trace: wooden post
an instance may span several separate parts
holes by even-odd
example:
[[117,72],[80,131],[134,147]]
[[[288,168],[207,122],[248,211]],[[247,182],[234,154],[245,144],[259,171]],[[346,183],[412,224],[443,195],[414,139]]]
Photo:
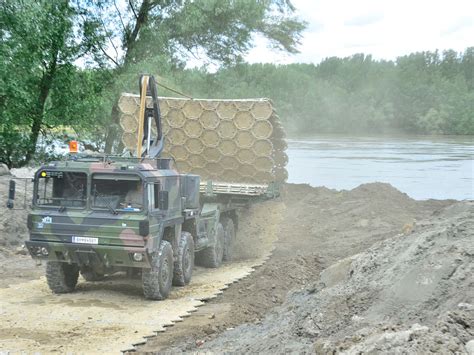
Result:
[[141,156],[142,148],[143,132],[144,120],[146,104],[146,96],[148,84],[148,76],[143,76],[142,81],[141,91],[140,98],[140,104],[138,128],[137,145],[137,157],[140,158]]

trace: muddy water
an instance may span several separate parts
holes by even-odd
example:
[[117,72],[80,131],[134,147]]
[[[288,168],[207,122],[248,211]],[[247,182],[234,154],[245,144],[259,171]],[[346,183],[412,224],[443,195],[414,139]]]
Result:
[[363,183],[376,182],[387,182],[416,199],[474,199],[474,136],[454,137],[359,137],[320,136],[309,139],[288,139],[289,173],[289,183],[308,183],[313,186],[323,186],[336,189],[352,189]]

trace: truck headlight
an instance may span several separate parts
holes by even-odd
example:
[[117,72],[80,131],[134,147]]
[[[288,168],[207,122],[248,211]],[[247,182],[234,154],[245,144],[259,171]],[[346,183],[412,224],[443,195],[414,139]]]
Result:
[[139,262],[143,261],[144,257],[142,253],[133,253],[133,257],[132,255],[134,261]]

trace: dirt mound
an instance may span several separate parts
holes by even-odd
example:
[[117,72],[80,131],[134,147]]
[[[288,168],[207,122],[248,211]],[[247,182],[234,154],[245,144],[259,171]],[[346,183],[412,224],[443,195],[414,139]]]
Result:
[[[339,352],[351,353],[388,351],[393,352],[441,351],[466,352],[465,344],[474,337],[474,306],[468,303],[474,299],[474,289],[472,279],[474,272],[474,246],[472,242],[474,227],[474,203],[464,202],[449,207],[437,213],[435,218],[417,223],[416,230],[402,233],[377,243],[362,253],[340,260],[322,272],[320,280],[301,291],[293,292],[281,307],[276,309],[267,316],[261,325],[242,325],[203,345],[203,350],[261,352],[282,351],[334,353]],[[409,209],[412,202],[399,195],[397,201]],[[349,192],[340,195],[358,195],[364,186]],[[359,207],[370,212],[372,205]],[[386,202],[379,201],[381,209]]]
[[[200,349],[197,345],[217,337],[228,328],[233,328],[243,323],[261,323],[266,314],[286,300],[289,290],[301,290],[318,280],[321,271],[338,260],[366,250],[375,243],[403,232],[408,234],[419,228],[420,221],[446,206],[451,205],[453,201],[415,201],[387,184],[375,183],[365,185],[350,191],[331,190],[323,187],[314,188],[304,184],[288,184],[284,186],[282,200],[286,207],[272,258],[249,277],[232,286],[220,297],[199,310],[198,314],[171,328],[167,332],[149,340],[140,350],[145,351],[168,350],[174,352],[195,350]],[[247,244],[247,249],[252,250],[251,244]],[[266,337],[262,331],[258,336]],[[211,348],[220,352],[218,347]],[[260,222],[265,223],[264,217]]]
[[360,252],[376,242],[392,236],[400,232],[409,233],[417,228],[417,221],[427,217],[436,210],[455,201],[417,201],[386,183],[372,183],[362,185],[350,191],[343,191],[332,190],[322,187],[314,188],[305,184],[290,184],[286,185],[284,197],[291,220],[288,224],[284,233],[289,236],[304,233],[312,236],[311,241],[305,241],[302,247],[308,247],[308,242],[316,248],[325,251],[320,255],[326,263],[331,263],[340,258]]

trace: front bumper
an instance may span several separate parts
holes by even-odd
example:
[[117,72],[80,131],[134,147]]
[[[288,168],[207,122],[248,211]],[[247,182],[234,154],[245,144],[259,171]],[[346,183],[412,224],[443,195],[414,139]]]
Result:
[[[148,254],[146,248],[142,247],[127,247],[103,245],[96,245],[78,244],[44,241],[26,241],[25,244],[30,254],[34,259],[65,262],[77,264],[81,266],[89,266],[99,264],[109,267],[150,267]],[[134,257],[136,253],[143,254],[142,261],[136,261]]]

